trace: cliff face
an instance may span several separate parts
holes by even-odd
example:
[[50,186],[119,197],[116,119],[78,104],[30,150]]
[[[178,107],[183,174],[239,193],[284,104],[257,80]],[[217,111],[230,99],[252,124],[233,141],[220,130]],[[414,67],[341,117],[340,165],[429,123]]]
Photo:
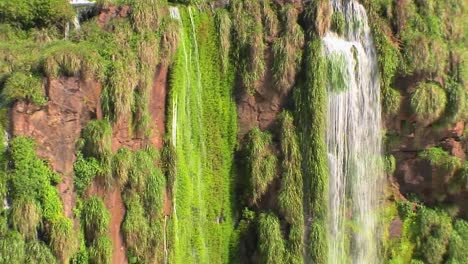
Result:
[[[57,54],[55,44],[37,44],[46,51],[25,47],[38,54],[34,65],[23,68],[25,59],[0,45],[0,87],[7,86],[11,73],[32,71],[31,76],[40,75],[44,85],[40,86],[47,100],[43,105],[32,103],[34,96],[17,96],[9,107],[10,134],[14,137],[30,137],[37,142],[37,155],[62,177],[57,185],[65,216],[72,220],[87,257],[97,250],[99,238],[110,238],[111,249],[99,249],[115,263],[223,262],[256,263],[268,259],[267,247],[288,251],[291,256],[283,263],[303,263],[304,252],[309,253],[317,240],[301,237],[321,224],[313,225],[326,216],[326,181],[311,182],[322,174],[326,160],[320,134],[326,124],[319,115],[326,111],[325,90],[327,72],[323,72],[327,58],[322,58],[320,35],[330,27],[337,31],[341,17],[331,15],[326,1],[278,0],[272,1],[211,1],[212,10],[202,3],[200,12],[184,6],[181,20],[168,5],[100,6],[82,28],[72,34],[69,46],[77,50],[76,54]],[[428,13],[435,17],[435,4],[424,5],[425,1],[364,1],[372,23],[382,76],[382,101],[385,130],[385,155],[395,157],[388,175],[393,213],[387,227],[390,240],[407,239],[407,216],[395,209],[397,203],[418,200],[406,210],[415,211],[424,206],[453,206],[459,208],[453,215],[467,219],[468,186],[453,185],[461,176],[468,151],[466,116],[463,112],[448,122],[442,123],[442,116],[450,113],[449,106],[468,93],[461,77],[457,77],[459,64],[455,49],[449,58],[427,58],[438,52],[410,54],[418,48],[410,45],[422,42],[424,47],[436,47],[446,36],[427,36],[433,32],[403,32]],[[443,90],[446,108],[434,110],[439,116],[416,112],[414,105],[416,91],[427,89],[435,94]],[[99,197],[109,212],[109,217],[92,215],[93,222],[108,224],[102,233],[92,236],[79,227],[87,228],[84,205],[93,197]],[[110,125],[110,141],[106,142],[104,132],[95,134],[94,153],[90,154],[81,145],[87,126],[99,119]],[[77,162],[86,163],[84,171],[92,176],[83,193],[79,190],[74,168]],[[32,230],[44,242],[51,243],[49,222],[44,230]],[[29,45],[37,40],[51,41],[45,31],[33,33]],[[424,69],[438,59],[450,61],[441,69]],[[286,89],[280,87],[281,75],[294,79]],[[19,66],[5,68],[2,62],[18,61]],[[431,94],[427,104],[430,109],[438,97]],[[180,219],[175,219],[176,207],[181,206]],[[439,10],[444,23],[451,19]],[[300,127],[304,120],[314,125]],[[446,25],[448,34],[457,30]],[[450,82],[460,84],[451,91]],[[387,111],[393,101],[395,112]],[[0,40],[11,41],[6,33]],[[0,224],[0,240],[5,235]],[[318,256],[325,247],[317,246]],[[4,189],[0,180],[0,198]]]

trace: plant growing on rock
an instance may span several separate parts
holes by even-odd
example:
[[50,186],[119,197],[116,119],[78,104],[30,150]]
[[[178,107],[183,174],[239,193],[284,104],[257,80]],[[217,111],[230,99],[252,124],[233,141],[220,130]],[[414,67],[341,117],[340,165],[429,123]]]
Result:
[[433,83],[420,83],[416,89],[416,90],[411,96],[410,106],[417,122],[422,123],[420,124],[428,125],[439,119],[444,112],[446,108],[447,99],[445,91],[440,87]]
[[245,149],[246,154],[247,170],[249,174],[250,192],[249,199],[252,204],[256,204],[262,196],[266,192],[269,185],[277,175],[276,167],[277,165],[277,158],[270,150],[272,142],[271,135],[266,132],[262,132],[259,128],[254,128],[249,132]]
[[20,72],[15,72],[8,77],[1,93],[3,100],[8,104],[12,103],[18,100],[22,100],[33,103],[39,105],[45,104],[47,100],[46,100],[43,87],[42,80],[38,77]]

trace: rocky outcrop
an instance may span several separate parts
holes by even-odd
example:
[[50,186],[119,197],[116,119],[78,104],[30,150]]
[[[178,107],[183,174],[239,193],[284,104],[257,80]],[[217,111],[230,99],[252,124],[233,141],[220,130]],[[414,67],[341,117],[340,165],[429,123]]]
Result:
[[81,130],[88,122],[91,118],[101,118],[100,101],[101,86],[96,82],[92,81],[86,82],[74,77],[67,78],[51,79],[47,81],[46,90],[46,94],[49,100],[45,105],[41,107],[22,102],[16,102],[11,110],[11,132],[13,136],[25,136],[34,138],[37,143],[37,150],[38,156],[49,161],[51,168],[62,176],[62,181],[58,186],[64,205],[65,215],[72,218],[73,214],[72,210],[74,206],[73,177],[73,165],[76,158],[75,154],[76,150],[76,143],[80,136]]

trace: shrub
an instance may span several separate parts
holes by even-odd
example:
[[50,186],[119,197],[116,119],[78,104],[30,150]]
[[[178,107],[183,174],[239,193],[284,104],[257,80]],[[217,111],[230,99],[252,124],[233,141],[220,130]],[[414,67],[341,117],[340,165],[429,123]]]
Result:
[[83,152],[86,157],[94,157],[101,161],[107,158],[112,152],[112,128],[110,124],[107,120],[91,120],[88,124],[82,131],[82,136],[84,140]]
[[154,157],[148,152],[143,150],[139,150],[134,153],[134,164],[138,164],[138,166],[133,166],[129,175],[128,183],[132,191],[139,193],[144,192],[147,180],[148,175],[152,173],[155,165],[156,165]]
[[420,83],[415,91],[412,95],[410,104],[413,112],[417,121],[422,124],[428,125],[439,119],[445,110],[447,101],[446,95],[444,90],[437,85],[432,83]]
[[43,105],[48,101],[45,97],[44,92],[42,81],[39,77],[34,76],[25,74],[20,72],[14,72],[6,81],[4,87],[2,91],[2,97],[5,103],[9,104],[14,102],[18,100],[22,100],[33,103],[39,105]]
[[267,190],[268,186],[277,175],[276,169],[277,163],[277,158],[272,153],[270,148],[272,143],[271,135],[266,132],[262,132],[259,128],[254,128],[249,132],[245,149],[246,153],[246,157],[247,168],[250,178],[250,202],[255,205]]
[[0,2],[0,22],[13,23],[25,28],[53,26],[64,26],[66,22],[71,21],[74,15],[74,12],[70,4],[64,0],[11,0]]
[[5,236],[0,239],[0,263],[13,263],[17,264],[24,263],[25,257],[25,243],[22,235],[13,231],[9,231]]
[[448,263],[466,263],[468,260],[468,253],[466,249],[468,245],[468,225],[467,221],[463,220],[457,220],[454,224],[454,231],[451,236],[450,241],[448,253]]
[[442,149],[437,147],[433,147],[425,150],[418,155],[420,159],[421,158],[426,160],[429,161],[432,166],[436,166],[436,167],[447,171],[448,172],[455,172],[461,165],[460,159],[454,156],[452,156],[448,153]]
[[138,1],[131,1],[132,7],[131,18],[133,27],[137,32],[141,32],[154,31],[159,28],[161,22],[160,21],[162,14],[161,10],[164,5],[166,1],[162,0],[148,0]]
[[344,34],[345,28],[346,25],[344,24],[346,23],[345,18],[342,12],[336,11],[334,11],[332,16],[331,19],[331,30],[335,31],[340,36]]
[[26,239],[31,240],[35,239],[37,236],[37,230],[41,224],[41,210],[34,200],[29,199],[25,198],[20,198],[14,200],[12,204],[11,217],[12,227],[22,234]]
[[146,220],[144,208],[141,204],[140,198],[138,194],[128,195],[125,199],[126,212],[125,219],[122,225],[122,231],[127,247],[133,255],[137,256],[141,258],[145,255],[147,249],[148,233],[149,228]]
[[150,219],[159,219],[162,215],[162,210],[164,198],[165,184],[165,180],[164,176],[158,167],[154,167],[153,171],[147,176],[146,185],[146,189],[143,196],[144,204],[147,213],[150,217]]
[[285,255],[285,248],[284,241],[281,234],[280,223],[277,217],[271,214],[266,214],[264,213],[260,215],[258,222],[259,246],[259,251],[261,263],[281,264],[285,263],[284,257]]
[[43,68],[45,75],[51,78],[56,78],[61,75],[81,77],[87,80],[101,77],[102,70],[102,66],[100,63],[100,58],[92,46],[85,44],[76,44],[69,42],[58,42],[46,50],[43,61]]
[[109,228],[110,220],[110,214],[103,202],[100,198],[96,197],[92,197],[86,201],[83,207],[81,215],[85,230],[86,238],[88,242],[93,241],[99,237],[107,234]]
[[83,195],[92,182],[95,176],[102,173],[100,164],[94,157],[84,158],[81,152],[77,152],[77,158],[74,164],[74,171],[75,175],[74,180],[74,184],[76,192],[80,195]]
[[26,250],[25,248],[26,256],[26,263],[33,264],[53,264],[57,263],[57,261],[50,249],[48,248],[46,244],[40,241],[33,241],[26,244]]
[[113,250],[112,243],[111,239],[107,236],[100,235],[97,239],[96,238],[88,250],[89,252],[89,262],[92,264],[107,264],[111,263],[112,259]]
[[122,190],[128,181],[130,172],[134,166],[132,152],[127,148],[120,148],[114,157],[113,160],[113,172],[115,180],[117,184]]
[[70,219],[62,217],[60,219],[52,223],[51,223],[49,235],[50,237],[50,246],[55,255],[61,263],[67,263],[69,259],[73,254],[76,248],[76,240],[73,228],[73,225]]
[[416,250],[418,256],[425,260],[425,263],[441,263],[442,260],[447,248],[452,230],[451,218],[445,213],[427,208],[421,207],[417,213],[415,229],[413,231],[416,236],[417,245]]

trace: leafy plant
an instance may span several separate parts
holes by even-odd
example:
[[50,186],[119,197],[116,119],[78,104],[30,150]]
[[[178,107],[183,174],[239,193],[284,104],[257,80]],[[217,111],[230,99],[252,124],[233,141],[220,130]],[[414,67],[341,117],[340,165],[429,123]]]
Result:
[[442,149],[437,147],[433,147],[425,150],[418,155],[419,157],[428,161],[434,166],[439,167],[437,168],[443,169],[449,172],[453,172],[457,170],[461,165],[460,159],[454,156],[452,156],[448,153]]

